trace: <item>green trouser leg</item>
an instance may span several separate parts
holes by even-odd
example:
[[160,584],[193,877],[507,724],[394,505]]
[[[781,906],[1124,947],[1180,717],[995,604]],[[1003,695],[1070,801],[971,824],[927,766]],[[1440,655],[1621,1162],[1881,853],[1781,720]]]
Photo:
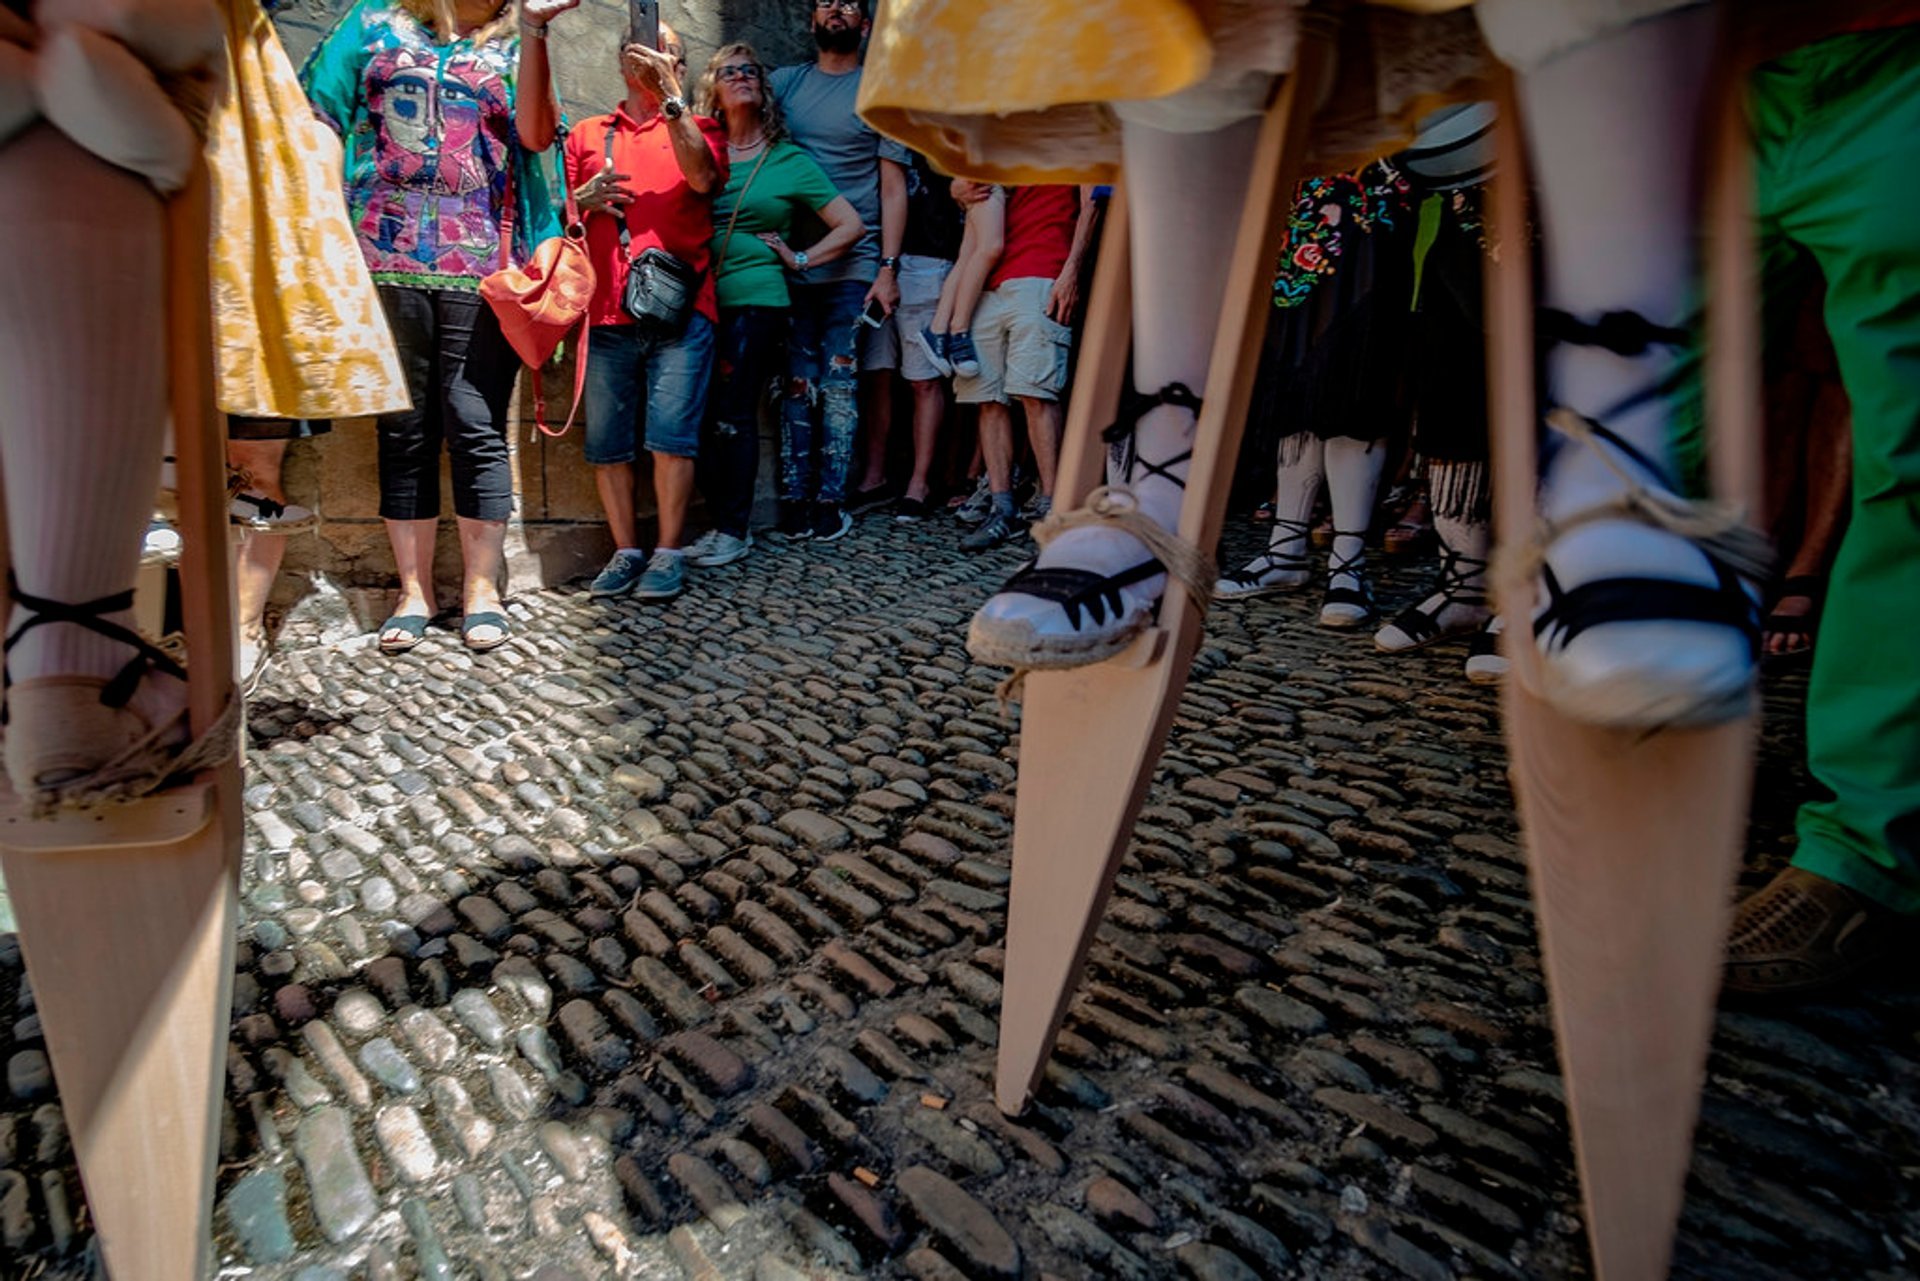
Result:
[[1749,86],[1762,240],[1794,244],[1810,254],[1827,281],[1826,319],[1852,406],[1854,465],[1850,522],[1835,563],[1815,648],[1807,711],[1808,756],[1812,773],[1834,796],[1802,806],[1795,865],[1859,891],[1898,912],[1920,912],[1920,26],[1892,32],[1834,37],[1756,70]]

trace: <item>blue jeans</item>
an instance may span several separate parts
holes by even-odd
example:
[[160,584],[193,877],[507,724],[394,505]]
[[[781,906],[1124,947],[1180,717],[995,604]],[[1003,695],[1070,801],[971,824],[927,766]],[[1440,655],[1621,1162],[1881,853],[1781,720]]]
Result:
[[633,463],[644,420],[644,446],[649,452],[687,458],[697,458],[713,364],[715,337],[712,323],[696,313],[681,336],[669,339],[646,333],[638,325],[604,325],[591,328],[586,394],[585,459],[594,466]]
[[857,429],[857,322],[869,286],[856,280],[823,285],[790,285],[788,384],[782,408],[782,441],[779,498],[784,502],[816,501],[837,504],[844,502]]

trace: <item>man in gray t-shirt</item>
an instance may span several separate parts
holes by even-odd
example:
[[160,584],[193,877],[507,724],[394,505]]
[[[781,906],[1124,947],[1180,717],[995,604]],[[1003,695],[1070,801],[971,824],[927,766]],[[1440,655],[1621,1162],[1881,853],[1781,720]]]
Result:
[[[859,494],[847,493],[860,417],[855,393],[864,404],[870,457],[884,458],[891,413],[891,373],[899,365],[899,341],[891,317],[899,298],[897,260],[905,234],[909,151],[876,132],[857,116],[861,47],[869,28],[866,0],[821,0],[808,6],[818,54],[814,62],[775,70],[769,83],[791,138],[811,155],[860,215],[867,229],[858,245],[840,261],[790,274],[788,394],[783,405],[780,529],[789,536],[832,541],[851,528],[847,505],[863,506],[885,497],[877,477]],[[862,323],[861,316],[874,303],[884,317],[879,326]]]
[[[856,101],[862,73],[857,63],[851,71],[835,74],[823,71],[817,62],[775,69],[771,77],[772,92],[780,105],[790,137],[818,163],[838,190],[853,204],[867,228],[857,245],[832,264],[809,271],[804,278],[808,284],[850,279],[874,283],[883,255],[883,236],[886,219],[882,196],[883,172],[892,166],[901,185],[902,205],[906,194],[905,166],[911,165],[912,155],[904,146],[877,133],[856,114]],[[904,237],[904,207],[896,219],[900,236]]]

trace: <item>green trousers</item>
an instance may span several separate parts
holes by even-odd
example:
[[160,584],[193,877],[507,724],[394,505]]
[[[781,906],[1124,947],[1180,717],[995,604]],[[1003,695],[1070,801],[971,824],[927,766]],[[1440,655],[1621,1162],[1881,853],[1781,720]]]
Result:
[[1850,520],[1834,566],[1814,652],[1807,711],[1808,757],[1813,775],[1833,795],[1801,807],[1795,865],[1855,889],[1894,910],[1920,913],[1920,27],[1827,39],[1756,69],[1750,80],[1749,115],[1754,138],[1761,241],[1769,269],[1809,256],[1826,280],[1825,316],[1853,413],[1853,473]]

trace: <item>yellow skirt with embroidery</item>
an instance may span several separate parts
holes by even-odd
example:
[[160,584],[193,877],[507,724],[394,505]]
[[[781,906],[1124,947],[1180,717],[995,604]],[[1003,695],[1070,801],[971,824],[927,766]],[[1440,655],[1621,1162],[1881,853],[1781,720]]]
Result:
[[209,124],[208,155],[212,186],[213,232],[211,258],[218,407],[228,414],[285,418],[339,418],[403,411],[411,404],[391,335],[348,217],[342,187],[339,141],[315,116],[288,56],[257,0],[220,0],[228,28],[226,82]]
[[1197,98],[1198,119],[1205,119],[1209,103],[1262,94],[1272,78],[1292,70],[1302,22],[1337,23],[1337,69],[1332,90],[1316,115],[1308,163],[1317,172],[1345,171],[1406,145],[1419,118],[1446,102],[1487,95],[1489,60],[1467,0],[1384,0],[1326,13],[1304,0],[1023,0],[1020,4],[959,0],[881,0],[862,78],[859,111],[874,128],[925,154],[942,171],[1005,184],[1112,181],[1119,169],[1119,110],[1182,96]]

